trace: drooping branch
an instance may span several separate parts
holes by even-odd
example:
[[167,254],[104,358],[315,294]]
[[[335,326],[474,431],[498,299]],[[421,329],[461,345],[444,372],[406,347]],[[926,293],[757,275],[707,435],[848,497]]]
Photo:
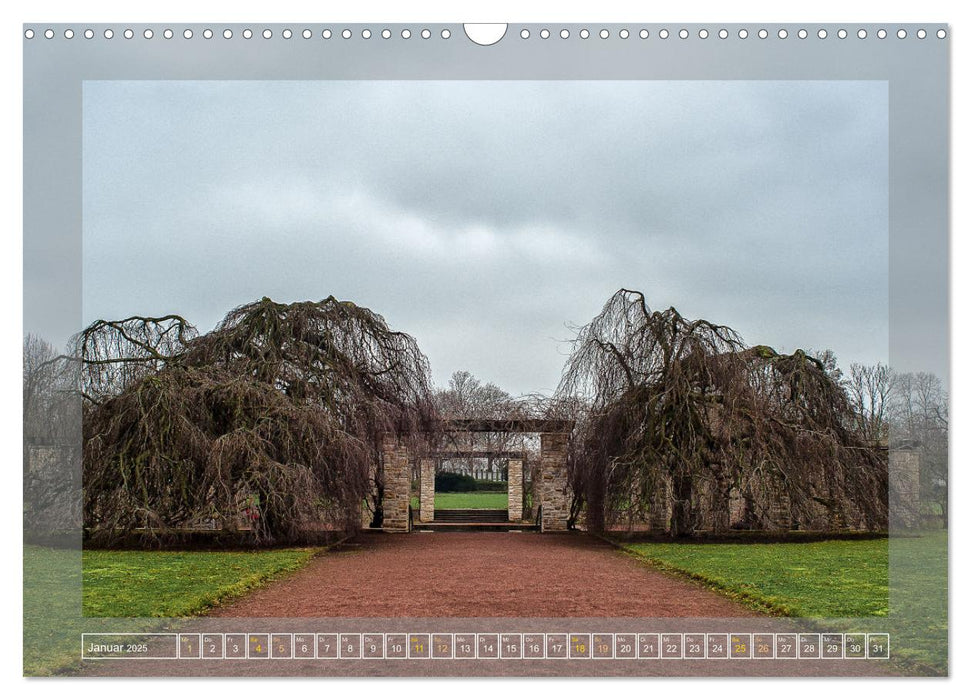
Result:
[[620,289],[592,322],[580,330],[556,395],[584,401],[591,409],[580,423],[572,445],[571,478],[576,497],[585,501],[589,526],[600,529],[620,511],[664,522],[673,535],[689,534],[700,527],[725,529],[731,497],[747,501],[745,518],[758,527],[814,526],[823,520],[830,526],[884,527],[886,520],[886,465],[881,456],[854,429],[853,413],[842,388],[828,375],[821,361],[801,351],[782,356],[767,346],[747,347],[734,330],[702,320],[689,321],[672,308],[660,313],[649,309],[641,293]]
[[167,363],[179,357],[189,342],[198,335],[195,328],[179,315],[167,315],[159,317],[134,316],[118,321],[97,320],[72,339],[74,357],[80,361],[78,383],[82,395],[96,403],[121,392],[142,378],[158,371]]

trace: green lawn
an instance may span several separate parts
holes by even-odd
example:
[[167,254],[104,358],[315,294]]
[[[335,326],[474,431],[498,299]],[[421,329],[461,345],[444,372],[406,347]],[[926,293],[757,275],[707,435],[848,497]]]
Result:
[[238,596],[257,586],[301,567],[308,562],[317,550],[313,548],[293,548],[246,552],[216,552],[114,551],[96,550],[83,552],[83,614],[88,617],[175,617],[196,615],[217,604]]
[[435,509],[508,509],[508,494],[504,492],[469,492],[467,493],[435,493]]
[[948,538],[946,529],[925,532],[918,538],[895,538],[891,540],[891,613],[887,630],[891,635],[891,655],[910,665],[919,673],[947,674],[948,622],[948,579],[947,560]]
[[[629,553],[660,568],[692,578],[751,607],[770,614],[823,619],[869,618],[865,631],[890,633],[893,660],[913,673],[938,675],[947,671],[947,532],[934,530],[917,537],[865,540],[834,540],[819,542],[762,544],[731,544],[643,543],[623,545]],[[832,630],[860,628],[858,624],[827,624]]]
[[[50,675],[78,664],[81,632],[142,631],[160,629],[166,624],[163,620],[144,619],[198,615],[216,603],[223,602],[306,564],[318,549],[302,548],[241,552],[80,551],[24,545],[24,634],[23,659],[25,676]],[[92,618],[144,618],[140,619],[100,619],[95,622]]]
[[643,543],[627,545],[628,549],[657,566],[691,576],[752,606],[778,615],[829,618],[883,616],[888,614],[888,541],[884,539],[868,540],[837,540],[818,542],[760,544],[727,544]]
[[23,592],[23,658],[24,674],[30,676],[49,675],[62,668],[78,661],[81,635],[84,630],[84,621],[80,614],[81,594],[80,551],[24,545],[23,560],[24,587]]

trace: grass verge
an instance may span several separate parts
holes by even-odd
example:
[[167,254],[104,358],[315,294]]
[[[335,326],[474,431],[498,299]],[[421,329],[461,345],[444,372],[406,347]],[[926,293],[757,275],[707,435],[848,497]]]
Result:
[[304,566],[319,550],[315,548],[291,548],[248,552],[206,551],[175,552],[159,551],[122,551],[96,550],[83,552],[83,616],[88,617],[173,617],[194,616]]
[[886,616],[889,610],[888,543],[886,539],[868,540],[834,540],[818,542],[755,544],[732,544],[640,543],[623,545],[627,551],[655,566],[690,577],[764,612],[783,616],[833,618]]
[[920,537],[891,539],[890,549],[891,579],[891,613],[887,630],[891,633],[891,656],[910,671],[925,675],[946,675],[948,671],[948,536],[946,529],[922,532]]
[[136,632],[161,629],[167,624],[165,618],[186,617],[200,614],[209,608],[294,571],[307,563],[320,548],[300,548],[245,552],[81,551],[24,545],[24,592],[23,669],[26,676],[58,675],[78,666],[82,632]]
[[631,555],[665,571],[693,579],[749,607],[768,614],[831,621],[823,624],[832,631],[860,631],[860,623],[849,621],[865,618],[866,631],[891,633],[891,657],[902,670],[921,675],[942,675],[947,673],[947,531],[929,531],[914,537],[862,540],[832,540],[816,542],[756,544],[624,543],[619,545]]
[[23,592],[23,671],[25,676],[44,676],[53,674],[77,661],[79,656],[81,635],[84,631],[84,621],[80,614],[81,582],[80,551],[36,546],[25,544],[23,554],[24,587]]

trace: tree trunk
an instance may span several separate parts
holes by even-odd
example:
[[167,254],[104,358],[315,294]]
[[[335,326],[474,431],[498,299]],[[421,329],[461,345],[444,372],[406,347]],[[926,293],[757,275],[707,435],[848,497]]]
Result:
[[587,512],[586,522],[587,530],[591,532],[601,533],[604,529],[605,523],[604,502],[605,488],[605,478],[603,472],[595,472],[591,477],[587,495],[586,514]]
[[671,537],[675,538],[692,535],[695,529],[694,514],[692,503],[692,480],[689,476],[675,475],[672,480],[672,512],[670,528]]

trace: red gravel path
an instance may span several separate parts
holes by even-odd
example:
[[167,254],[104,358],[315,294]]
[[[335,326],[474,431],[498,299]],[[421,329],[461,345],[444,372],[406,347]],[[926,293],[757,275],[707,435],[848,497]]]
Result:
[[491,533],[434,533],[399,535],[365,534],[343,550],[322,555],[296,574],[212,612],[212,616],[257,618],[262,617],[642,617],[744,617],[755,613],[692,582],[683,581],[649,568],[597,539],[579,534]]
[[[518,533],[440,533],[361,536],[352,547],[322,555],[296,574],[213,612],[210,617],[185,620],[179,632],[301,632],[454,632],[458,633],[537,632],[748,632],[795,631],[786,619],[759,616],[697,585],[655,571],[596,539],[579,534],[557,535]],[[736,676],[865,676],[895,674],[887,661],[811,659],[623,659],[603,660],[581,659],[270,659],[246,660],[207,659],[87,661],[76,673],[97,676],[601,676]]]

